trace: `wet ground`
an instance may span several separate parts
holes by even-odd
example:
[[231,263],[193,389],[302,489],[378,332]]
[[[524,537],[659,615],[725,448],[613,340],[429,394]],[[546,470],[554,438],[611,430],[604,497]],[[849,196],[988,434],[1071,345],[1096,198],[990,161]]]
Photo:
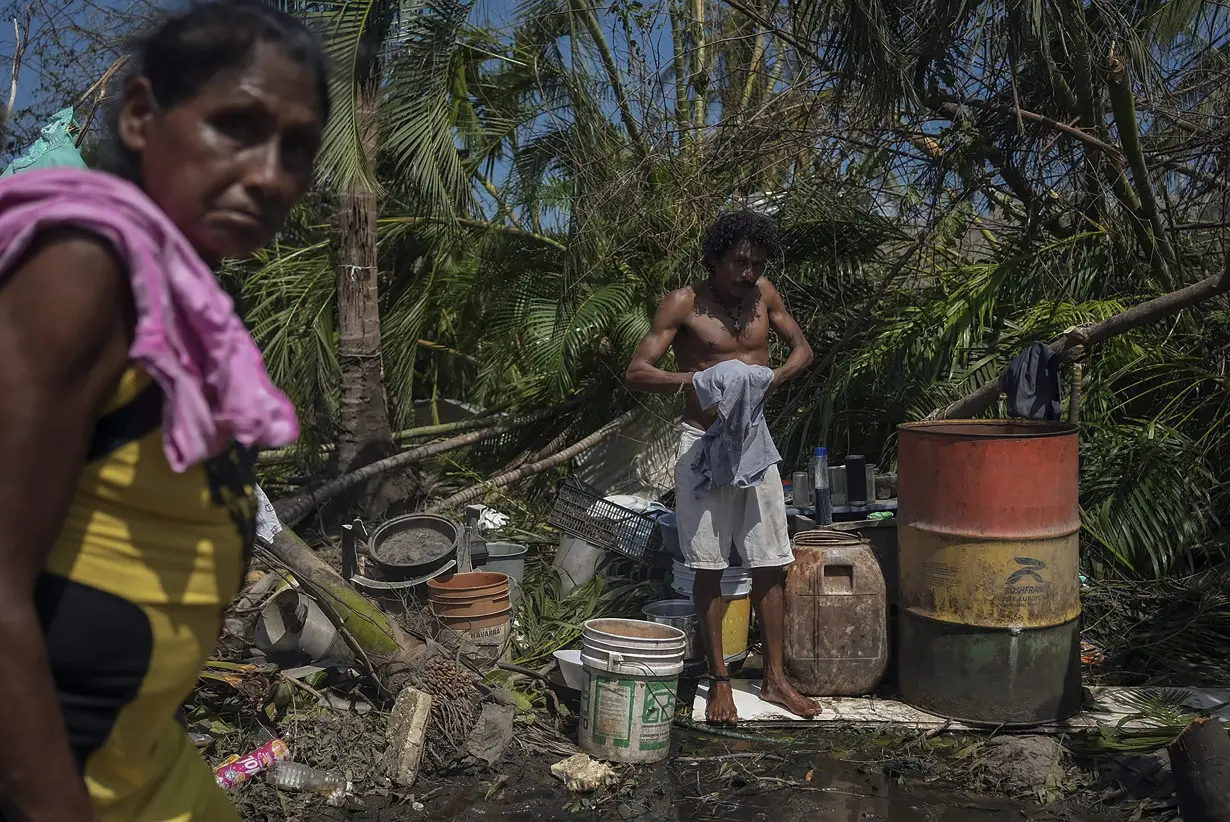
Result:
[[[616,822],[708,822],[713,819],[746,822],[1024,822],[1165,822],[1174,818],[1173,785],[1165,753],[1144,755],[1073,754],[1072,741],[1053,736],[997,736],[993,734],[928,733],[901,727],[842,728],[831,725],[774,730],[750,723],[729,735],[697,725],[673,728],[671,757],[654,765],[618,766],[618,783],[593,794],[573,794],[549,769],[575,751],[577,705],[561,700],[559,710],[528,726],[519,725],[512,743],[494,766],[473,765],[449,775],[421,774],[413,789],[414,797],[397,792],[384,777],[381,764],[384,730],[375,719],[341,721],[333,717],[289,728],[314,766],[346,772],[358,789],[343,809],[326,808],[322,799],[276,792],[263,782],[246,786],[235,797],[247,822],[306,820],[334,822]],[[681,684],[680,700],[689,705],[696,683]],[[556,723],[546,732],[534,733],[545,723]],[[1046,760],[1039,771],[1035,754]]]
[[891,738],[869,735],[835,740],[815,734],[772,745],[706,737],[678,730],[673,757],[662,764],[623,769],[618,787],[590,796],[571,794],[548,770],[561,756],[512,757],[489,772],[420,781],[415,790],[425,809],[416,813],[408,803],[388,806],[379,801],[336,818],[386,822],[418,819],[505,822],[549,822],[553,820],[640,820],[647,822],[706,822],[713,820],[792,822],[987,822],[994,820],[1035,820],[1039,822],[1108,822],[1124,818],[1121,813],[1097,813],[1076,797],[1045,806],[1024,797],[976,789],[977,781],[967,776],[978,766],[961,755],[961,740],[926,742],[947,750],[948,756],[917,750],[897,746]]

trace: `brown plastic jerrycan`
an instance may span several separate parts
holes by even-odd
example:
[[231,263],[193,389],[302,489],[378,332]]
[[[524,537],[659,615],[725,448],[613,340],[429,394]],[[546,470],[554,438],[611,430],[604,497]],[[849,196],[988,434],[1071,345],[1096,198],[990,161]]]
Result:
[[822,530],[799,533],[793,540],[794,562],[787,575],[785,603],[784,654],[785,670],[799,691],[808,696],[857,696],[871,693],[885,676],[888,660],[885,581],[871,545],[852,533]]

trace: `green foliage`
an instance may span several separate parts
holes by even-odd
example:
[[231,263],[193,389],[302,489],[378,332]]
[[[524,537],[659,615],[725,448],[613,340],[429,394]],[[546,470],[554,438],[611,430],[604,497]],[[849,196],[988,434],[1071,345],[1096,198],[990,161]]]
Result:
[[1190,576],[1175,575],[1159,580],[1140,581],[1121,579],[1095,579],[1082,593],[1085,632],[1108,655],[1109,667],[1116,671],[1116,682],[1133,685],[1167,683],[1219,686],[1230,678],[1230,658],[1223,649],[1230,647],[1230,565],[1224,563]]
[[[761,10],[769,28],[726,6],[661,3],[621,8],[595,26],[587,8],[558,0],[523,2],[508,32],[477,27],[460,0],[398,4],[339,0],[312,6],[338,66],[334,117],[321,163],[326,192],[359,182],[384,191],[379,237],[385,386],[396,425],[405,426],[422,399],[451,397],[484,407],[542,407],[575,400],[581,412],[555,422],[556,433],[583,420],[589,431],[640,401],[621,385],[628,359],[664,292],[704,276],[697,263],[700,235],[719,210],[744,202],[774,211],[785,251],[770,273],[818,353],[814,369],[773,396],[769,414],[788,468],[818,442],[894,465],[896,425],[925,416],[993,378],[1024,346],[1100,320],[1223,266],[1223,214],[1218,123],[1227,110],[1215,21],[1192,2],[1101,5],[813,0]],[[1221,301],[1115,338],[1088,354],[1085,367],[1081,472],[1085,570],[1097,577],[1151,579],[1194,573],[1221,560],[1227,519],[1230,315]],[[247,268],[242,294],[275,378],[292,393],[319,440],[333,436],[338,374],[331,307],[335,271],[326,200],[308,207],[282,243]],[[1125,143],[1107,116],[1113,55],[1122,59],[1138,113],[1147,179],[1123,174]],[[360,143],[358,91],[373,61],[384,73],[378,96],[379,150],[371,162]],[[1164,213],[1158,224],[1141,209],[1146,186]],[[1175,255],[1160,256],[1159,223]]]
[[517,664],[533,668],[539,667],[550,661],[554,651],[575,646],[580,639],[584,623],[591,619],[607,617],[638,617],[640,609],[648,599],[655,586],[649,583],[604,580],[602,571],[587,583],[573,590],[565,597],[560,596],[556,569],[544,562],[535,562],[528,567],[518,609],[516,634]]

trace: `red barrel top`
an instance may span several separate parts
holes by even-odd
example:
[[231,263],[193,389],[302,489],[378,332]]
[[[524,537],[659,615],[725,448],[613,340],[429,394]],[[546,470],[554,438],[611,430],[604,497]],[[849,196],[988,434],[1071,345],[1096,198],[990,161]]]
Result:
[[1059,537],[1079,530],[1078,491],[1078,427],[1067,423],[1020,420],[946,420],[904,424],[899,427],[898,518],[903,525],[912,525],[932,532],[997,539]]

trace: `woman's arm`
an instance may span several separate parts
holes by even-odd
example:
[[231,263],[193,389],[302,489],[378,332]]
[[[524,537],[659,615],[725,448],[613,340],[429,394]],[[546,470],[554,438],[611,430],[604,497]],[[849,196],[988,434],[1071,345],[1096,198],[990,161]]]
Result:
[[96,418],[126,366],[135,321],[130,287],[123,269],[104,241],[78,231],[47,232],[0,283],[0,645],[6,661],[5,675],[0,678],[0,811],[7,819],[74,822],[96,818],[73,757],[45,649],[43,633],[33,602],[34,586],[59,531],[83,464]]

